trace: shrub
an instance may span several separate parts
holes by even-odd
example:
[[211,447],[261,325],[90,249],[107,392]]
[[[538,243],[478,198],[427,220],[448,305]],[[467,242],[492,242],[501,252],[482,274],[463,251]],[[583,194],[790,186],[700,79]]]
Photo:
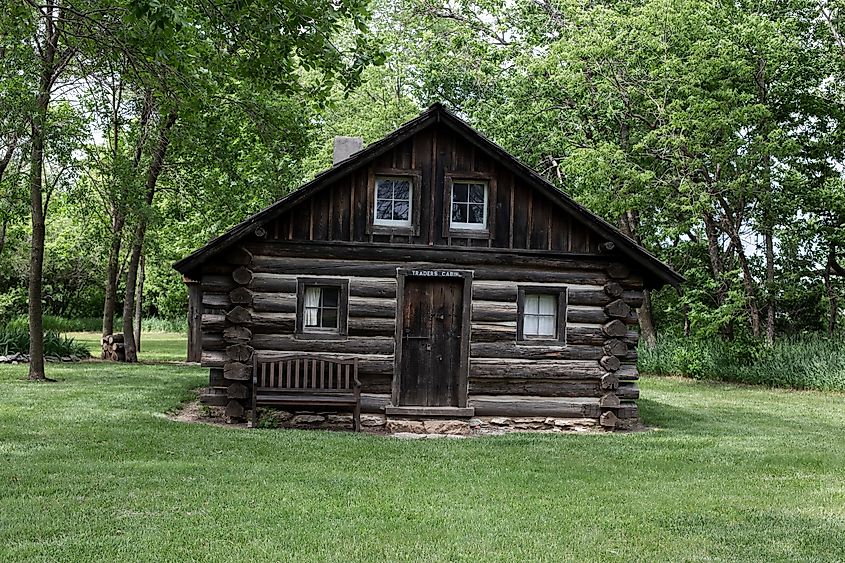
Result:
[[[69,356],[73,355],[84,358],[91,356],[85,345],[75,342],[73,338],[66,337],[56,331],[45,331],[44,340],[44,350],[45,356]],[[7,355],[29,352],[29,331],[17,328],[0,329],[0,354]]]
[[[50,315],[44,315],[44,330],[63,333],[72,332],[100,332],[102,328],[102,319],[98,317],[72,318],[71,319]],[[142,332],[172,332],[187,333],[187,319],[174,320],[151,317],[142,319]],[[14,318],[5,325],[8,329],[22,330],[28,330],[28,318],[25,314]],[[119,332],[122,330],[122,319],[118,316],[114,322],[115,330]]]
[[666,336],[659,337],[655,348],[651,349],[641,346],[638,351],[638,367],[641,372],[659,375],[679,375],[702,379],[712,379],[724,381],[801,389],[814,389],[828,391],[845,391],[845,343],[844,339],[815,335],[803,335],[799,337],[778,340],[771,347],[761,341],[752,339],[740,339],[728,342],[717,338],[706,340],[692,338],[688,339]]

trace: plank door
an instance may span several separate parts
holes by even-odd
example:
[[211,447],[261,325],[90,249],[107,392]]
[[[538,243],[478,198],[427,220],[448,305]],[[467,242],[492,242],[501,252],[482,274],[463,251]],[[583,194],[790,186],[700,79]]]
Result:
[[456,406],[458,402],[458,383],[460,379],[462,338],[464,283],[462,279],[423,278],[407,277],[404,286],[404,300],[402,344],[403,348],[401,355],[399,405],[438,406]]

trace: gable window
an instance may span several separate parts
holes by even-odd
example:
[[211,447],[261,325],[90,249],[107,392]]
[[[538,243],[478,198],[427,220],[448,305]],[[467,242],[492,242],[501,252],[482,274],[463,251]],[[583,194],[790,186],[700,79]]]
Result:
[[410,227],[412,223],[413,188],[412,179],[408,177],[399,177],[377,176],[375,180],[375,194],[374,225],[405,227]]
[[297,280],[297,304],[296,335],[305,338],[329,339],[336,338],[345,338],[347,330],[348,290],[348,280],[315,279],[301,278]]
[[453,180],[452,185],[450,223],[452,229],[487,229],[488,191],[487,182]]
[[565,329],[566,325],[567,291],[565,287],[537,286],[539,287],[519,287],[518,294],[518,301],[517,340],[532,343],[538,342],[564,344],[566,339]]

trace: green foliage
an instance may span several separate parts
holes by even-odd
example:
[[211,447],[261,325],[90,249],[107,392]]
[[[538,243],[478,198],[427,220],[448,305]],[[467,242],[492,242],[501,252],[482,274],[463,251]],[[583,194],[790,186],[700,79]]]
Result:
[[[44,341],[44,348],[45,356],[69,356],[74,355],[85,359],[90,356],[88,348],[83,344],[77,342],[72,338],[63,335],[55,330],[49,330],[45,328]],[[29,353],[29,329],[10,326],[0,330],[0,355],[10,355],[16,353]]]
[[825,338],[814,334],[776,340],[773,346],[749,338],[726,341],[716,338],[700,339],[659,336],[656,348],[650,349],[641,345],[638,352],[638,367],[642,373],[662,375],[680,375],[694,378],[798,389],[813,389],[827,391],[845,391],[845,341],[837,338]]
[[[44,315],[44,330],[61,333],[76,332],[100,332],[102,327],[102,317],[88,317],[66,318],[53,315]],[[142,332],[165,333],[187,333],[187,322],[184,318],[180,319],[167,319],[155,317],[142,318]],[[28,319],[24,314],[10,320],[6,325],[7,329],[14,330],[28,330]],[[122,318],[116,316],[114,327],[122,327]]]

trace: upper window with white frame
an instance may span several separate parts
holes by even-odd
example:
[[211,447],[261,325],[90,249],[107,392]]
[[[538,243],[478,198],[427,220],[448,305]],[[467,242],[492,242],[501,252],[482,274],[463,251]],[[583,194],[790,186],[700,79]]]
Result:
[[382,226],[399,227],[408,227],[412,226],[413,208],[413,183],[411,177],[385,176],[377,176],[375,180],[375,190],[373,224]]
[[452,229],[482,230],[487,228],[488,200],[488,186],[487,182],[454,180],[452,183],[450,225]]

